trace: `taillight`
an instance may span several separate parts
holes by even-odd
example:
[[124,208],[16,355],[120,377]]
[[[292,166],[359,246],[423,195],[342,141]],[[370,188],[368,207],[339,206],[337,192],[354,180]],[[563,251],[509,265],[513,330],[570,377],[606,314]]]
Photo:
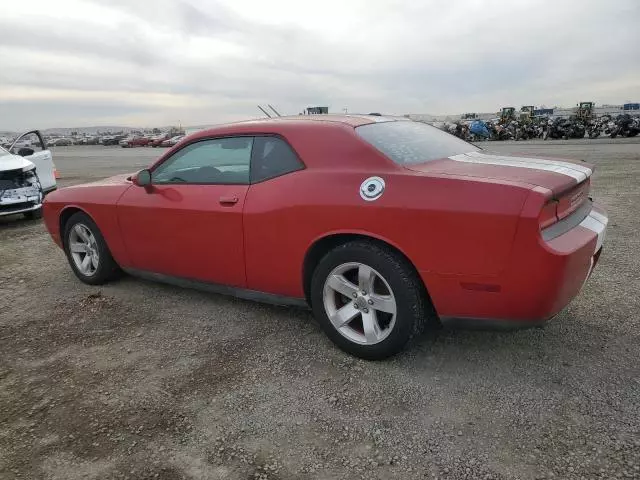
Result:
[[557,212],[558,219],[560,220],[568,216],[579,208],[584,202],[588,200],[590,189],[590,179],[587,180],[573,188],[565,192],[560,196],[558,198],[559,202]]
[[554,200],[550,200],[549,202],[545,204],[539,216],[539,221],[540,229],[543,229],[553,224],[558,221],[557,214],[558,201]]

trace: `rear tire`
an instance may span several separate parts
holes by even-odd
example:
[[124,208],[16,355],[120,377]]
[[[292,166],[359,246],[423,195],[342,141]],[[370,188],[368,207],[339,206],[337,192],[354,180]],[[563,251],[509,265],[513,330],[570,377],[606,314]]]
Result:
[[64,227],[63,245],[70,265],[74,273],[82,282],[92,285],[100,285],[118,277],[121,272],[109,250],[105,240],[97,226],[89,216],[82,212],[77,212],[70,217]]
[[353,241],[337,247],[326,254],[317,265],[311,281],[311,302],[314,315],[329,338],[340,348],[351,355],[370,360],[385,359],[401,351],[412,337],[423,331],[427,321],[427,315],[431,310],[424,287],[415,270],[404,257],[386,246],[367,241]]

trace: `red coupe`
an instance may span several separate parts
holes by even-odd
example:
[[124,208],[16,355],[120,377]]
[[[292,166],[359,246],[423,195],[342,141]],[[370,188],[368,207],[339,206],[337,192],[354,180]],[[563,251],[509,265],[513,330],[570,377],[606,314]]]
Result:
[[494,155],[426,124],[375,116],[334,116],[324,115],[269,119],[220,126],[189,136],[146,170],[51,192],[44,204],[45,223],[55,242],[63,249],[76,276],[85,283],[100,284],[114,278],[121,270],[140,276],[278,304],[310,305],[326,334],[343,350],[366,359],[381,359],[397,352],[430,321],[453,324],[535,326],[558,314],[578,293],[600,257],[608,216],[589,196],[592,165],[576,161]]
[[119,145],[124,148],[127,148],[147,146],[151,140],[149,137],[127,137],[119,142]]

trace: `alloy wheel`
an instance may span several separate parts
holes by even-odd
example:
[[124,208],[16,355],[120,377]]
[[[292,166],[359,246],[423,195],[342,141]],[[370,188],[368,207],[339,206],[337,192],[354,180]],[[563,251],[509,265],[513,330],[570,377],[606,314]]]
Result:
[[74,225],[69,234],[69,251],[73,261],[79,272],[86,276],[90,276],[94,275],[98,267],[100,258],[96,238],[88,227],[81,223]]
[[389,284],[379,272],[367,265],[357,262],[348,262],[340,265],[333,269],[325,281],[323,292],[323,300],[325,311],[333,327],[342,335],[351,341],[363,345],[373,345],[386,339],[391,333],[395,325],[397,309],[396,300]]

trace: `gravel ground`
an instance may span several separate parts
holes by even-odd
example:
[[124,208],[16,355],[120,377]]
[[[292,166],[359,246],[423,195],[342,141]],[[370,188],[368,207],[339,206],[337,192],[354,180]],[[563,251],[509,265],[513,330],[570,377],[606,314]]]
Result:
[[[386,362],[369,363],[343,354],[328,342],[307,311],[273,307],[128,278],[96,289],[77,282],[60,251],[52,242],[41,223],[13,218],[0,220],[0,478],[97,479],[388,479],[535,479],[640,478],[640,370],[639,366],[640,256],[640,143],[583,140],[576,142],[528,142],[489,144],[492,150],[546,154],[585,159],[598,165],[592,193],[609,210],[610,226],[599,266],[578,298],[546,328],[512,332],[437,331],[416,340],[406,352]],[[159,154],[158,149],[58,148],[54,156],[64,185],[139,168]]]

